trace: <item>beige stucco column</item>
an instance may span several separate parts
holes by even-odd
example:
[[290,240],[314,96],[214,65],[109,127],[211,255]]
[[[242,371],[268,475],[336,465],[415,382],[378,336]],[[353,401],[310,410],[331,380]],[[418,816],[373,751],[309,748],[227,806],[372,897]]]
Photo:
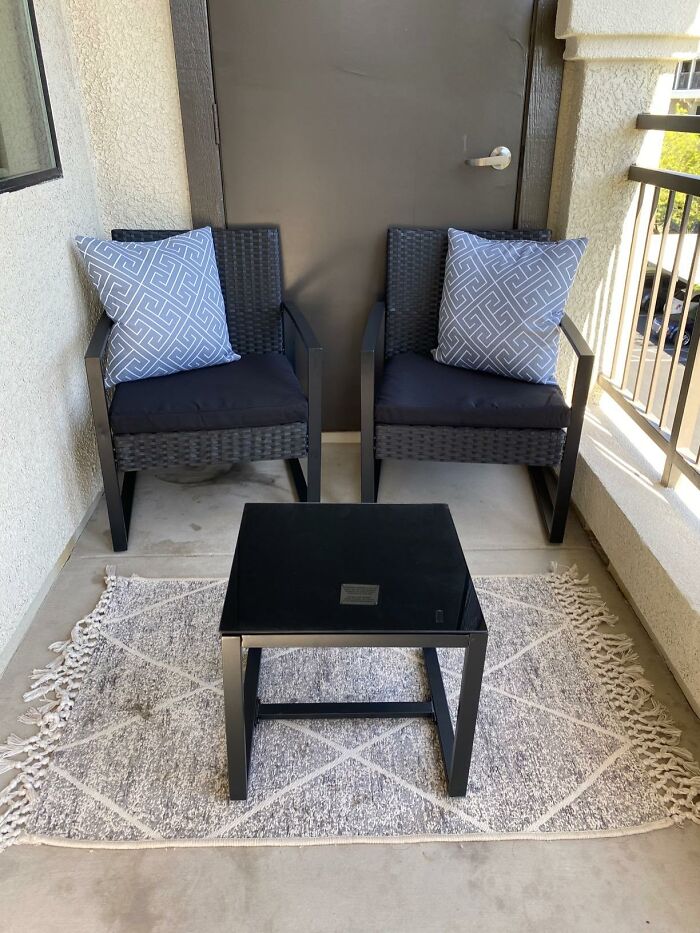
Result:
[[638,186],[627,181],[627,170],[632,163],[657,165],[663,134],[636,130],[635,123],[638,112],[667,112],[676,61],[697,56],[700,25],[697,0],[637,0],[633,3],[611,3],[607,0],[559,0],[556,35],[566,41],[564,77],[557,138],[549,221],[556,237],[588,236],[590,241],[569,300],[568,311],[589,340],[604,371],[610,366],[622,296]]
[[[663,134],[657,131],[644,132],[634,128],[639,112],[668,113],[674,68],[679,60],[697,57],[700,26],[697,0],[641,0],[613,3],[608,0],[559,0],[556,34],[565,41],[565,71],[556,149],[549,222],[558,237],[589,236],[589,243],[566,308],[594,347],[598,368],[609,373],[621,312],[630,324],[634,307],[621,308],[639,185],[626,180],[631,163],[657,167]],[[606,395],[594,388],[587,416],[574,487],[574,502],[607,556],[611,570],[700,716],[700,588],[691,555],[698,551],[697,523],[687,519],[678,491],[660,487],[660,452]],[[562,359],[562,376],[570,379],[571,360]]]

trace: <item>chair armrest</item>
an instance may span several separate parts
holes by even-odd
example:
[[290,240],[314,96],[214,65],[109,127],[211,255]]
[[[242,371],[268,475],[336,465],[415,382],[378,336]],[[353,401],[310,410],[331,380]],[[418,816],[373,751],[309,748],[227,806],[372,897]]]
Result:
[[375,390],[377,378],[383,365],[383,354],[380,350],[380,340],[386,312],[385,302],[381,299],[374,304],[368,315],[361,346],[360,381],[361,407],[361,427],[363,472],[374,462],[374,439],[375,429],[374,424]]
[[594,354],[583,336],[568,315],[564,314],[559,325],[563,333],[579,359],[586,358],[593,360]]
[[113,461],[112,441],[109,419],[109,404],[104,383],[103,366],[103,360],[112,324],[111,320],[104,312],[98,321],[85,354],[85,365],[90,399],[98,447],[103,463]]
[[308,351],[314,350],[321,351],[322,349],[321,345],[313,330],[304,315],[294,303],[285,299],[282,303],[282,311],[288,315],[290,320]]
[[[320,444],[322,425],[322,364],[323,354],[322,347],[312,328],[303,314],[294,303],[285,299],[281,305],[282,313],[287,315],[306,349],[306,390],[308,402],[309,414],[308,426],[310,450],[310,457],[312,445],[318,447],[316,455],[320,458]],[[296,371],[294,348],[293,344],[288,350],[289,358]]]
[[374,355],[378,347],[382,324],[383,324],[386,312],[386,307],[383,300],[378,300],[371,309],[367,319],[362,341],[361,350],[363,357],[367,354]]
[[569,428],[568,434],[580,436],[592,376],[594,360],[594,353],[578,329],[570,318],[565,313],[560,323],[560,327],[577,357],[577,361],[571,403],[572,416]]
[[85,354],[85,361],[93,359],[101,360],[105,351],[112,323],[111,319],[104,313],[103,313],[97,323],[91,339]]

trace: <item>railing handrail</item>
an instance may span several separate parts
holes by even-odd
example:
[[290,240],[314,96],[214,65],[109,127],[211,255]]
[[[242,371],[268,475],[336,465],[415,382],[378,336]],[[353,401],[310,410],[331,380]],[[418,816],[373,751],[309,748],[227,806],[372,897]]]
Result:
[[[599,373],[598,382],[663,451],[665,460],[660,482],[667,486],[677,470],[700,488],[700,442],[696,439],[700,409],[700,313],[691,309],[700,270],[700,236],[697,219],[692,219],[693,206],[700,197],[700,175],[635,165],[628,169],[628,180],[640,184],[613,358],[607,374]],[[700,115],[662,115],[638,114],[637,129],[700,134]],[[681,264],[686,237],[695,236],[692,262],[686,279],[681,279]],[[678,231],[671,269],[663,268],[671,230]],[[658,213],[662,189],[667,191],[661,223]],[[658,255],[655,262],[650,262],[653,244]],[[686,358],[681,359],[682,347],[689,344]],[[674,350],[666,350],[670,332]],[[657,349],[650,355],[653,334]],[[677,286],[682,281],[684,290],[677,296]],[[670,331],[672,315],[675,315],[674,332]],[[683,209],[675,210],[684,195]],[[634,307],[628,303],[634,294]],[[642,310],[646,294],[646,309]]]
[[645,130],[656,130],[676,132],[696,133],[700,133],[700,115],[666,114],[643,113],[638,115],[635,128]]
[[628,170],[628,180],[670,190],[678,193],[682,193],[693,196],[700,196],[700,175],[686,173],[663,169],[654,169],[633,164]]

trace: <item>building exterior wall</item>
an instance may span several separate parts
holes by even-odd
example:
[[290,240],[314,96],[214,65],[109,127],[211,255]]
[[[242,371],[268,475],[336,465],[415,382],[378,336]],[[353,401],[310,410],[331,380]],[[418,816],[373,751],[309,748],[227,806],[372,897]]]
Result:
[[91,156],[93,162],[103,227],[108,231],[116,227],[187,228],[191,223],[189,197],[172,34],[168,0],[64,0],[72,42],[75,72],[84,109]]
[[[626,178],[630,164],[657,166],[664,134],[637,130],[634,123],[639,112],[667,113],[676,63],[696,56],[700,27],[696,0],[666,0],[662,10],[656,0],[638,0],[633,4],[605,4],[595,0],[559,0],[556,35],[566,40],[564,79],[558,129],[549,222],[558,237],[589,236],[589,243],[566,308],[595,350],[597,367],[609,373],[617,333],[638,188]],[[594,404],[589,408],[574,492],[575,504],[608,555],[612,569],[695,707],[700,712],[700,603],[692,575],[678,572],[678,558],[695,550],[696,534],[690,526],[686,535],[672,496],[663,496],[652,487],[659,482],[644,475],[614,418],[601,416]],[[572,360],[564,355],[561,375],[570,382],[573,369]],[[649,521],[648,497],[654,498],[654,522]],[[593,386],[591,403],[600,399],[600,390]]]
[[0,435],[3,477],[0,486],[0,540],[3,546],[0,567],[0,650],[5,646],[99,490],[99,484],[82,358],[97,311],[71,254],[71,237],[80,233],[100,234],[101,227],[93,172],[76,83],[71,68],[70,40],[60,2],[37,3],[37,18],[64,177],[0,196]]
[[616,331],[627,260],[637,195],[637,186],[627,180],[628,168],[634,163],[657,165],[662,141],[662,133],[645,134],[635,128],[637,114],[644,111],[666,112],[674,68],[672,61],[576,61],[565,62],[550,206],[549,223],[557,237],[587,236],[589,241],[567,305],[567,311],[595,349],[598,364],[605,368],[614,342],[610,338]]
[[103,235],[114,226],[188,227],[191,221],[168,4],[167,0],[37,0],[36,15],[64,177],[40,185],[0,195],[0,436],[4,477],[0,489],[0,666],[23,628],[23,622],[101,487],[82,357],[98,313],[92,290],[81,274],[72,251],[72,238],[79,234]]

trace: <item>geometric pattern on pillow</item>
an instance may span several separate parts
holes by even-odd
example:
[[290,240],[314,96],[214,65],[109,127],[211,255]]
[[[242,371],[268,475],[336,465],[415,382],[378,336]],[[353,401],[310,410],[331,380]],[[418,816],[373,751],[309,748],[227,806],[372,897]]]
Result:
[[230,362],[240,359],[231,347],[222,292],[215,257],[211,227],[189,231],[163,240],[147,242],[112,242],[85,236],[76,237],[76,244],[88,275],[96,289],[105,312],[114,322],[110,332],[104,385],[109,388],[120,382],[132,381]]
[[587,243],[586,238],[549,242],[522,240],[491,240],[451,228],[448,235],[449,243],[439,320],[438,346],[433,355],[438,362],[473,370],[483,371],[535,383],[554,384],[558,347],[558,328],[573,280]]

